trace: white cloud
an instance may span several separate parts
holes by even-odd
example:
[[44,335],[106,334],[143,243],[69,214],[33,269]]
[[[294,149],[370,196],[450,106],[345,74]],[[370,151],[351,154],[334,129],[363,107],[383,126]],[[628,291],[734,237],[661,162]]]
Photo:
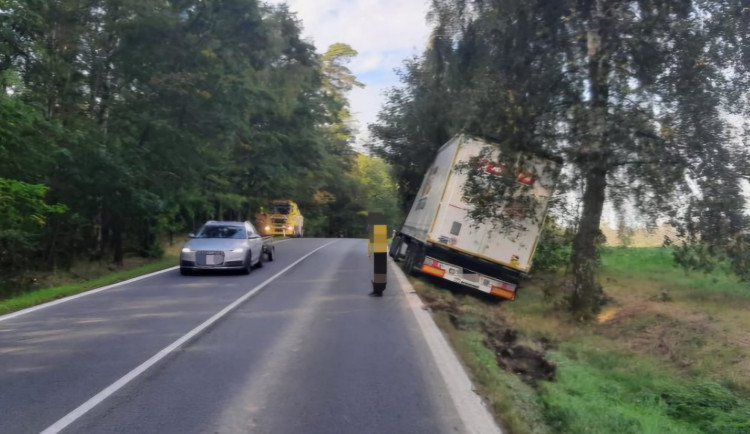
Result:
[[360,134],[366,133],[366,124],[374,122],[383,101],[382,93],[387,88],[399,83],[394,70],[402,65],[403,60],[415,54],[420,54],[425,46],[430,31],[425,19],[428,8],[428,0],[288,0],[287,3],[303,22],[303,34],[314,42],[319,52],[324,52],[329,45],[338,42],[347,43],[360,53],[349,66],[354,74],[367,86],[363,89],[354,89],[350,95],[351,108],[360,126]]
[[351,62],[353,63],[349,66],[354,70],[356,70],[361,74],[367,72],[378,70],[381,66],[384,60],[384,55],[381,53],[372,53],[374,54],[360,55]]

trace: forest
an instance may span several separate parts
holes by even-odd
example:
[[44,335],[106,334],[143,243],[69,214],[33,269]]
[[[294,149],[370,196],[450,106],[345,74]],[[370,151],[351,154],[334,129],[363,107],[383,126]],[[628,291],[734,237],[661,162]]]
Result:
[[343,42],[321,50],[302,37],[302,24],[286,6],[271,6],[255,0],[54,0],[3,0],[0,4],[0,288],[8,294],[24,290],[37,271],[65,269],[77,261],[97,261],[120,265],[126,256],[160,257],[165,241],[194,230],[208,219],[252,220],[259,208],[278,198],[297,200],[306,218],[307,236],[361,236],[366,230],[366,211],[381,210],[398,219],[396,191],[384,162],[352,150],[352,118],[345,93],[359,84],[346,65],[358,52]]

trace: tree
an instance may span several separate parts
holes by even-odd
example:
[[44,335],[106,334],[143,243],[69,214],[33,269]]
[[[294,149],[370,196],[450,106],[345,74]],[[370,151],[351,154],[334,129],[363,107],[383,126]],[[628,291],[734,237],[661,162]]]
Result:
[[[9,179],[0,178],[0,269],[10,273],[16,272],[22,268],[29,255],[33,254],[36,240],[41,234],[47,218],[51,214],[66,212],[66,208],[60,204],[50,205],[43,200],[48,188],[42,185],[33,185]],[[1,279],[0,283],[4,283]]]
[[457,130],[452,114],[449,88],[443,84],[445,72],[433,72],[436,56],[432,56],[429,48],[422,63],[416,59],[406,61],[401,76],[404,87],[390,89],[386,94],[386,101],[378,116],[378,122],[369,126],[373,136],[381,143],[372,147],[372,151],[393,166],[402,197],[401,209],[406,211],[417,193],[423,178],[424,172],[431,163],[438,148],[449,139],[452,132]]
[[398,188],[390,173],[390,166],[381,158],[359,154],[356,158],[355,165],[352,169],[351,175],[358,183],[358,201],[363,211],[370,212],[379,212],[386,216],[386,225],[390,228],[394,228],[402,222],[402,214],[400,210],[398,198]]
[[[504,0],[480,1],[435,0],[432,8],[433,44],[419,61],[407,63],[403,89],[393,92],[407,97],[390,99],[373,131],[382,143],[380,150],[394,161],[407,153],[403,135],[389,133],[410,122],[406,117],[422,108],[423,94],[450,94],[452,102],[441,107],[453,121],[450,132],[463,130],[480,135],[492,135],[506,152],[542,150],[564,156],[571,174],[561,188],[582,187],[582,211],[571,253],[574,288],[569,300],[571,309],[579,318],[589,318],[598,311],[604,296],[594,277],[597,261],[596,242],[604,203],[608,198],[616,205],[629,203],[650,219],[671,218],[677,226],[687,227],[691,217],[702,223],[693,227],[717,246],[739,237],[746,224],[742,217],[739,181],[750,177],[748,147],[732,144],[736,135],[723,114],[735,112],[746,92],[750,41],[747,37],[748,12],[739,1],[669,0],[658,2],[599,0],[574,0],[561,2]],[[419,131],[441,132],[445,124],[441,118],[427,116]],[[417,71],[443,83],[442,89],[435,90],[417,81]],[[430,59],[439,53],[450,67],[438,67]],[[692,194],[691,185],[702,193],[696,197]],[[429,143],[434,150],[440,142]],[[688,214],[685,209],[702,210]]]
[[321,56],[321,112],[326,117],[321,127],[326,137],[324,148],[326,158],[322,161],[317,170],[304,180],[316,189],[312,194],[304,195],[307,199],[301,204],[313,214],[306,217],[307,233],[319,236],[359,236],[364,225],[359,215],[365,209],[359,196],[359,180],[352,177],[351,172],[356,165],[357,157],[350,144],[353,142],[352,121],[347,95],[354,87],[363,87],[346,65],[358,54],[352,47],[344,43],[334,43]]
[[[270,6],[255,0],[186,0],[182,1],[96,0],[21,1],[4,0],[0,10],[0,178],[46,191],[45,203],[63,203],[69,211],[51,214],[16,255],[28,260],[15,262],[12,271],[0,260],[0,274],[14,278],[25,270],[67,266],[76,260],[108,260],[120,265],[128,254],[159,256],[159,237],[184,229],[191,230],[207,219],[249,219],[260,206],[281,195],[306,203],[319,191],[334,189],[341,174],[349,172],[354,163],[348,119],[346,91],[359,84],[345,65],[357,53],[345,44],[336,44],[324,56],[302,38],[300,21],[284,6]],[[356,182],[348,176],[349,183],[337,196],[343,205],[356,195]],[[19,187],[12,190],[14,197],[27,190]]]
[[356,87],[363,88],[364,84],[358,81],[346,65],[359,53],[349,45],[344,43],[335,43],[328,47],[327,51],[321,56],[323,78],[323,89],[326,94],[334,96],[342,104],[346,105],[347,103],[344,97],[345,93]]

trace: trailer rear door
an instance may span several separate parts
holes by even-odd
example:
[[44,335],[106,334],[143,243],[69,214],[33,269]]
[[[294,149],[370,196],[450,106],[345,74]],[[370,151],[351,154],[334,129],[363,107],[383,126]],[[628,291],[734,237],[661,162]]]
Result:
[[467,162],[473,157],[478,156],[485,149],[491,153],[493,160],[503,162],[507,171],[531,173],[535,174],[532,183],[523,185],[519,194],[529,194],[535,196],[540,205],[536,210],[536,216],[522,214],[509,207],[503,208],[502,211],[514,216],[525,230],[507,231],[488,223],[477,224],[467,216],[471,205],[465,202],[463,196],[463,189],[468,176],[453,169],[450,173],[434,224],[431,229],[429,237],[433,242],[525,272],[530,269],[532,256],[538,240],[549,200],[553,189],[557,166],[555,162],[537,157],[529,156],[522,157],[514,161],[503,161],[498,152],[493,146],[479,140],[468,137],[461,144],[455,159],[456,164]]

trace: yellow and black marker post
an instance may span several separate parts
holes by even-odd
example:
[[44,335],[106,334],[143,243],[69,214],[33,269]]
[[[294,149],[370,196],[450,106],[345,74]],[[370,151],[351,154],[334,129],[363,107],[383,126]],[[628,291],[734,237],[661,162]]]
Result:
[[372,261],[373,273],[371,278],[373,291],[370,295],[380,297],[383,293],[386,287],[387,279],[387,228],[384,215],[380,213],[368,213],[368,220],[369,237],[368,244],[368,255]]

